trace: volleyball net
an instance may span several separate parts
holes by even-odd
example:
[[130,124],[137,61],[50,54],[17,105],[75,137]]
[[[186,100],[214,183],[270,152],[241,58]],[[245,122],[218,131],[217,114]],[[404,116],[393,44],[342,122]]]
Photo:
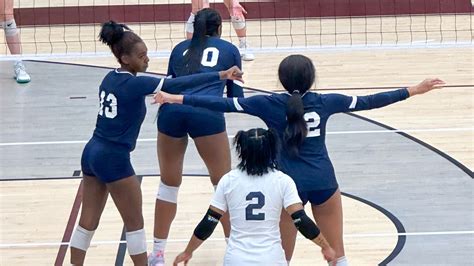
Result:
[[[360,48],[395,46],[452,46],[473,44],[473,2],[469,0],[240,0],[241,5],[247,10],[247,38],[254,52],[290,49]],[[126,23],[144,39],[151,53],[168,53],[174,46],[185,38],[184,24],[189,16],[191,9],[191,0],[14,0],[14,12],[22,42],[22,52],[24,56],[53,56],[68,55],[72,56],[95,55],[108,53],[108,48],[97,40],[100,24],[108,20]],[[223,2],[218,0],[210,0],[212,8],[218,9],[224,20],[222,38],[237,44],[237,38],[229,20],[229,14]],[[4,32],[0,30],[0,58],[9,58],[9,52]]]

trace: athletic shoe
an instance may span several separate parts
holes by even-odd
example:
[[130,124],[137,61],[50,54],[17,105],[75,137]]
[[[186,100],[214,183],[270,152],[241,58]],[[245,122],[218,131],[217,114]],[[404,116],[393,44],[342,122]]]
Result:
[[31,81],[31,77],[30,76],[26,71],[24,64],[23,65],[22,61],[17,61],[14,66],[14,72],[15,76],[13,77],[16,79],[17,83],[27,83]]
[[249,50],[248,52],[249,45],[247,41],[240,41],[239,46],[240,51],[242,60],[247,61],[253,61],[255,58],[254,54],[252,54]]
[[164,256],[164,252],[163,250],[160,250],[156,251],[155,253],[155,251],[151,253],[148,257],[148,265],[151,266],[163,266],[165,265]]

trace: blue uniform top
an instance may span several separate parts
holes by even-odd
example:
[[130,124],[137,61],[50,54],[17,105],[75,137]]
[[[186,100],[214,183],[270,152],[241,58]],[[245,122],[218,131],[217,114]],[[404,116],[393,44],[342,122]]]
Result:
[[[300,148],[298,156],[291,156],[284,149],[280,154],[278,160],[278,168],[293,178],[300,192],[305,191],[319,190],[336,188],[338,186],[334,170],[325,145],[326,125],[330,116],[335,113],[374,109],[382,107],[409,98],[408,89],[400,89],[392,91],[379,93],[373,95],[353,97],[339,94],[321,94],[310,92],[305,93],[302,97],[305,111],[305,118],[308,128],[308,134]],[[269,128],[275,128],[281,140],[287,124],[286,119],[286,105],[290,95],[286,93],[282,94],[260,95],[244,98],[227,99],[218,97],[185,95],[183,103],[194,106],[206,107],[213,110],[228,112],[243,112],[261,118]]]
[[[217,37],[208,37],[203,50],[201,64],[196,73],[202,73],[226,70],[233,66],[237,66],[242,69],[240,53],[236,46],[228,42]],[[227,97],[243,97],[243,90],[239,83],[231,80],[222,80],[197,88],[189,89],[182,91],[182,94],[188,94],[192,92],[194,94],[211,95],[222,96],[224,91],[224,86],[227,86]],[[191,40],[185,40],[178,44],[173,50],[170,56],[168,71],[168,75],[174,77],[184,76],[188,74],[183,68],[184,55],[189,47]]]
[[128,72],[120,72],[116,69],[108,73],[103,80],[99,88],[99,97],[100,105],[96,125],[93,136],[113,143],[122,145],[132,151],[135,147],[139,132],[146,113],[145,96],[161,89],[168,92],[179,93],[184,89],[192,87],[195,84],[205,84],[220,81],[218,72],[200,74],[174,79],[168,79],[145,76],[135,76]]

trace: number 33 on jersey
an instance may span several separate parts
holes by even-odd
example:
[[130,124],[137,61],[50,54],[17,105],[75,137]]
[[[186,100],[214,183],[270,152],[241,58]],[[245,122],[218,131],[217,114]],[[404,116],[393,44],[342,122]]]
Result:
[[99,104],[100,102],[99,111],[98,115],[108,118],[112,119],[116,117],[117,115],[117,99],[114,94],[110,93],[108,94],[107,95],[105,91],[101,91],[99,97]]

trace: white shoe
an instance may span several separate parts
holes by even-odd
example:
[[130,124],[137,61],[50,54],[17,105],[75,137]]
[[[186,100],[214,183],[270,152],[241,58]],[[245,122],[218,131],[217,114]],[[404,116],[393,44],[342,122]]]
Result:
[[16,79],[17,83],[27,83],[31,81],[31,77],[30,76],[26,71],[24,64],[23,65],[22,61],[17,61],[14,66],[14,72],[15,76],[13,77]]
[[248,42],[244,41],[240,41],[239,46],[240,51],[242,60],[247,61],[253,61],[255,58],[254,54],[249,51],[248,50],[249,46]]
[[148,265],[151,266],[163,266],[165,265],[164,256],[164,251],[160,250],[156,251],[155,253],[155,251],[151,253],[148,257]]

